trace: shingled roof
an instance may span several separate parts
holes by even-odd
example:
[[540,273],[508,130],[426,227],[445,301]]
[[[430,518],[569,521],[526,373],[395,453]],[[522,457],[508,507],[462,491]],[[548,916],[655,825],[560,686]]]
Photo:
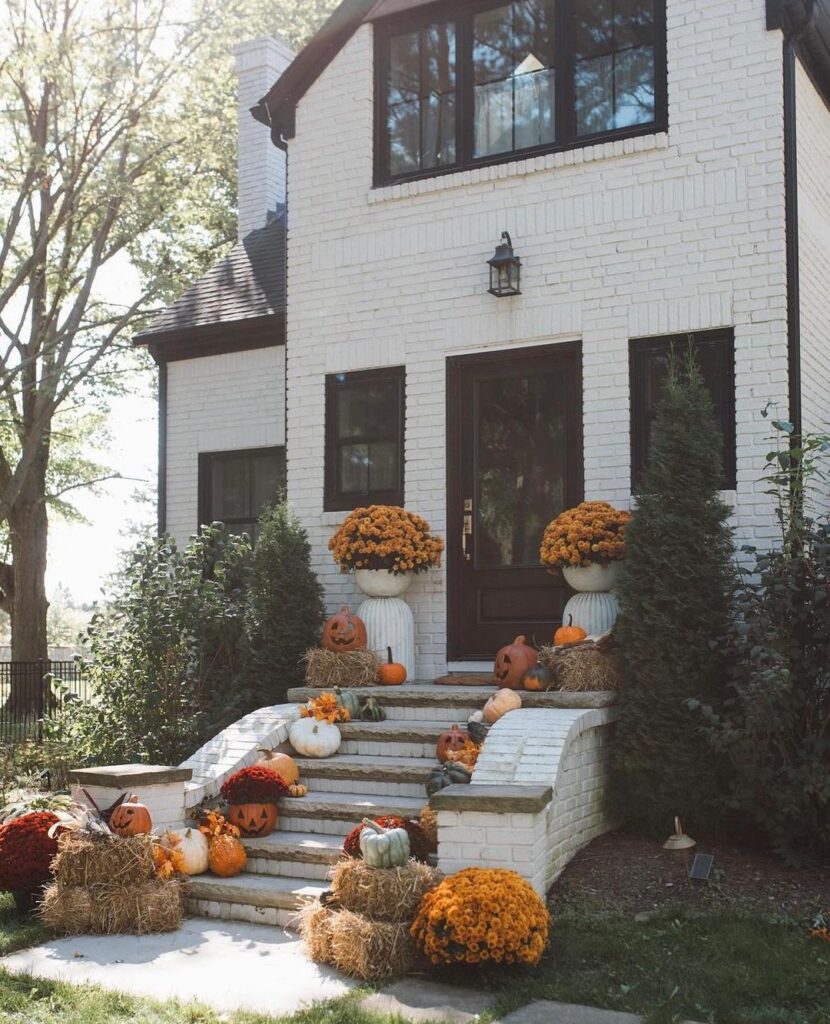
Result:
[[[280,215],[265,227],[251,232],[155,319],[133,340],[136,345],[147,345],[157,359],[180,358],[212,353],[217,347],[226,348],[228,339],[235,339],[239,348],[283,343],[286,300],[285,277],[286,232],[284,215]],[[249,346],[243,345],[243,339],[257,342]]]

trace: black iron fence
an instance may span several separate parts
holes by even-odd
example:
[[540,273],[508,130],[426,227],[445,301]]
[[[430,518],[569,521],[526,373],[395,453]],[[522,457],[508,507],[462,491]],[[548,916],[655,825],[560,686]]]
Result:
[[77,661],[54,661],[20,662],[0,662],[0,743],[13,743],[31,740],[38,742],[43,738],[44,722],[57,716],[73,702],[89,700],[89,681],[85,678],[83,662]]

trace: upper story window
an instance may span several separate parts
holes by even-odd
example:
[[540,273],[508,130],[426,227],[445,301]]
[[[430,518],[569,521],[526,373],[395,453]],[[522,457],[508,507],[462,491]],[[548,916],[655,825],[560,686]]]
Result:
[[659,130],[666,122],[665,0],[523,0],[498,4],[484,0],[466,0],[462,3],[429,7],[426,14],[392,18],[376,26],[376,180],[378,184],[503,161],[516,155],[530,155]]

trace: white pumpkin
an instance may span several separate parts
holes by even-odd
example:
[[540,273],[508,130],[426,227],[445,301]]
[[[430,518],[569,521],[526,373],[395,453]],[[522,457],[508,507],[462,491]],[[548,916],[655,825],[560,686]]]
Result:
[[175,846],[183,855],[184,871],[187,875],[199,875],[208,871],[209,863],[209,842],[207,837],[197,829],[189,828],[182,830],[167,830],[164,837],[164,845],[171,847]]
[[301,718],[294,722],[289,728],[289,741],[294,749],[302,755],[317,758],[323,758],[333,755],[338,749],[341,742],[341,733],[336,725],[311,718]]

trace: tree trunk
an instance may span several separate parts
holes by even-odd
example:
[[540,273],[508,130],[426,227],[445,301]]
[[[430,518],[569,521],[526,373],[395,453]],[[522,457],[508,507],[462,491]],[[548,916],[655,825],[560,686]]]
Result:
[[[14,506],[8,521],[11,541],[13,584],[10,606],[11,630],[11,662],[44,663],[43,672],[48,672],[48,657],[46,623],[48,605],[45,586],[48,533],[48,518],[43,494],[44,486],[42,475],[36,470],[30,473],[22,494]],[[48,682],[44,683],[41,671],[33,667],[15,669],[13,665],[10,692],[6,708],[14,716],[40,714],[52,703],[51,689]]]

